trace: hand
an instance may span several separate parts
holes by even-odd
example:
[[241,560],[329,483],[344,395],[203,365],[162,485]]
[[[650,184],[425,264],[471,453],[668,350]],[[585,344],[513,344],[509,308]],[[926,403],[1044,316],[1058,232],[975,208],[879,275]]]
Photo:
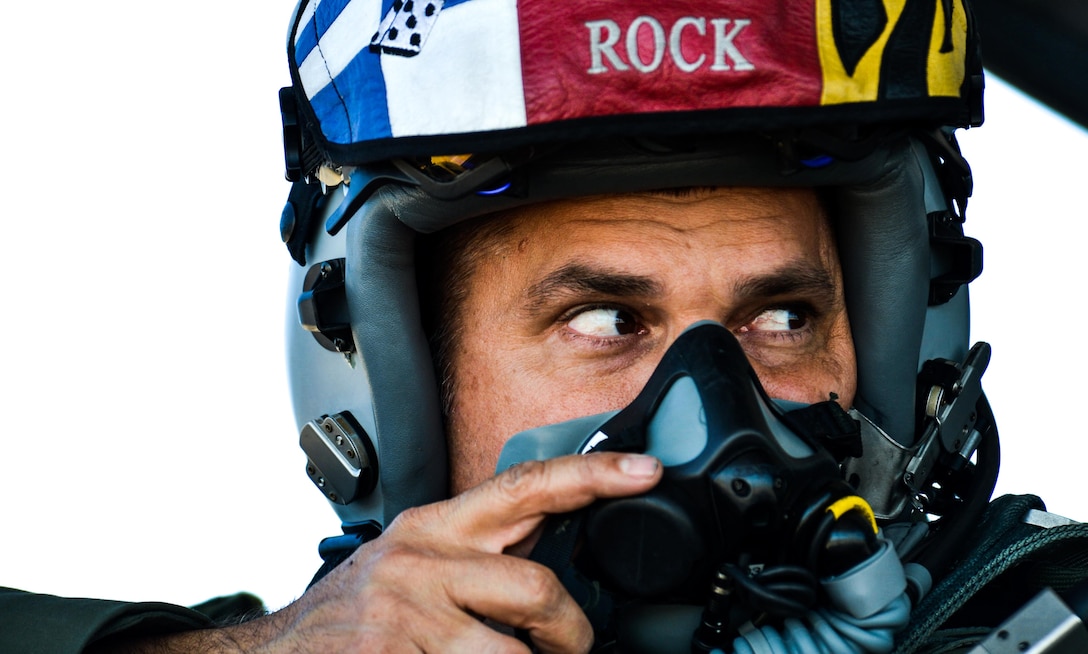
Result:
[[631,495],[649,490],[660,480],[661,466],[656,459],[638,455],[598,453],[520,464],[453,499],[404,511],[379,538],[365,545],[292,604],[277,613],[217,633],[244,651],[339,652],[527,652],[528,648],[512,636],[489,627],[482,619],[527,631],[541,652],[586,652],[592,646],[592,630],[583,613],[548,567],[507,553],[530,537],[547,515],[573,511],[601,498]]
[[284,613],[294,616],[292,625],[303,637],[296,645],[308,652],[352,651],[459,652],[528,651],[520,642],[485,625],[479,617],[528,631],[538,649],[545,652],[586,652],[592,644],[592,631],[584,615],[550,570],[534,562],[503,554],[530,536],[548,514],[563,513],[588,505],[597,498],[624,496],[646,491],[658,481],[660,465],[654,459],[603,453],[521,464],[451,500],[404,511],[381,537],[356,552]]

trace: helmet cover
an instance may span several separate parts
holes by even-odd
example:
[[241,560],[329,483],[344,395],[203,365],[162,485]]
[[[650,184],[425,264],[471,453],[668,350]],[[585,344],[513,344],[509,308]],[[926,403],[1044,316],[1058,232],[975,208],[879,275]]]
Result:
[[442,154],[512,148],[526,143],[624,134],[729,132],[833,124],[912,123],[964,126],[981,121],[981,66],[963,0],[936,2],[816,0],[734,0],[713,2],[621,3],[598,0],[560,3],[538,0],[302,0],[292,25],[288,51],[293,82],[318,147],[335,163],[353,165],[399,156]]

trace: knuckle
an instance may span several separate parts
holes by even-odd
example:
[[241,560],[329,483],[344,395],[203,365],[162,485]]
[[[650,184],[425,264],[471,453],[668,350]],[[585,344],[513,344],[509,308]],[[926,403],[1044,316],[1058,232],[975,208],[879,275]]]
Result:
[[542,461],[526,461],[512,467],[496,478],[497,489],[512,502],[519,502],[540,492],[545,483],[545,479],[547,472],[547,464]]
[[534,563],[523,571],[522,576],[525,592],[533,607],[524,623],[539,648],[533,651],[549,652],[589,652],[594,640],[592,626],[551,569]]
[[553,571],[539,564],[527,565],[523,573],[523,589],[532,604],[549,614],[555,612],[562,604],[567,595],[564,589]]
[[423,530],[427,525],[430,519],[429,512],[425,507],[410,507],[398,514],[389,527],[387,532],[399,533],[406,532],[417,532]]

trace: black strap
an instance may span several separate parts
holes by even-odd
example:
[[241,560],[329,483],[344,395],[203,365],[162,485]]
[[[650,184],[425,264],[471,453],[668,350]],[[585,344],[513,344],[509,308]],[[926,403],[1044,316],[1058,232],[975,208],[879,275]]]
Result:
[[847,457],[860,458],[862,454],[862,441],[859,423],[843,410],[839,404],[833,399],[787,412],[784,416],[785,421],[797,432],[811,437],[826,449],[837,461],[841,461]]
[[[576,548],[581,532],[585,511],[580,510],[571,513],[549,516],[544,522],[543,533],[528,558],[551,569],[583,611],[593,628],[597,645],[612,641],[614,634],[613,616],[619,599],[612,593],[601,587],[600,583],[585,576],[575,565]],[[517,634],[522,641],[531,646],[527,632],[519,630]]]
[[369,521],[356,525],[344,525],[345,534],[323,539],[319,545],[318,552],[324,562],[312,579],[307,588],[315,584],[354,553],[361,546],[377,538],[382,532],[381,526],[375,521]]
[[292,259],[300,265],[306,265],[305,248],[314,230],[326,198],[319,185],[298,181],[292,184],[288,199],[281,215],[280,231],[282,240],[286,244]]

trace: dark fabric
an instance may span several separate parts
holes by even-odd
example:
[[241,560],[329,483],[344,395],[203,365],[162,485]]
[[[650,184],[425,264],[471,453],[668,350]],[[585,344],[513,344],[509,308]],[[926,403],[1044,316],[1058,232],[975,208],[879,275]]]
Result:
[[1036,495],[1003,496],[993,502],[977,532],[982,538],[931,591],[913,611],[911,623],[898,635],[896,654],[920,654],[938,651],[960,651],[947,649],[952,642],[966,646],[976,643],[1044,588],[1049,587],[1060,593],[1088,578],[1088,524],[1081,523],[1045,528],[1024,523],[1024,518],[1029,510],[1046,508]]
[[241,592],[231,595],[218,597],[210,599],[190,607],[197,612],[207,617],[216,624],[223,625],[237,623],[266,614],[267,610],[261,598],[249,593]]
[[123,634],[133,636],[149,634],[165,634],[209,627],[213,623],[207,616],[191,609],[162,603],[129,603],[96,599],[68,598],[32,593],[0,587],[0,654],[72,654],[82,652],[88,645],[105,638]]
[[301,266],[306,266],[306,247],[318,223],[326,198],[318,184],[309,184],[300,181],[292,184],[288,199],[281,216],[281,237],[294,261]]
[[317,583],[343,562],[349,558],[354,551],[353,549],[343,549],[330,554],[328,558],[323,559],[323,563],[311,580],[307,588]]

